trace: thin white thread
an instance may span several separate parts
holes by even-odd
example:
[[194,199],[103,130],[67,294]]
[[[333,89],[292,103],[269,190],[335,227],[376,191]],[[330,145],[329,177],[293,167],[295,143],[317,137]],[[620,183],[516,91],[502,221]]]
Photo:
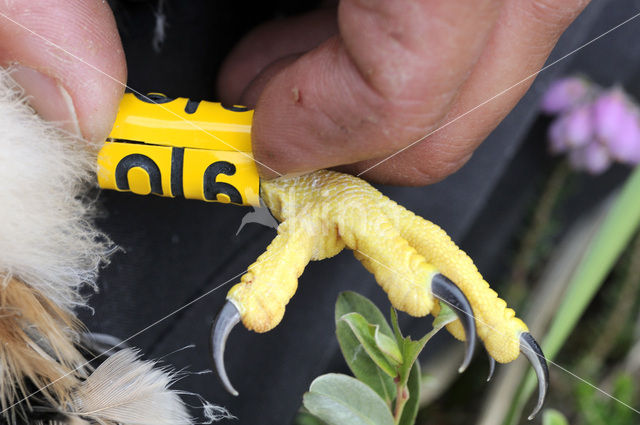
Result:
[[221,142],[235,151],[243,155],[262,166],[280,176],[282,176],[282,174],[263,163],[255,159],[253,156],[246,153],[229,144],[222,139],[199,126],[192,121],[188,120],[159,103],[154,102],[147,96],[124,83],[120,82],[119,80],[80,58],[25,26],[7,16],[5,13],[0,12],[0,16],[1,16],[25,30],[36,36],[44,41],[48,44],[60,50],[105,76],[126,88],[130,90],[134,93],[145,98],[171,114],[186,122],[196,129],[199,130],[217,140]]
[[[433,134],[488,103],[526,81],[536,76],[540,73],[584,48],[622,26],[640,16],[638,13],[591,40],[508,88],[424,136],[358,174],[357,176],[361,175],[423,140]],[[149,99],[148,97],[80,58],[25,26],[10,18],[0,11],[1,16],[41,39],[51,46],[55,47],[135,93]],[[117,347],[135,337],[213,292],[247,271],[245,270],[200,296],[132,335],[107,351]],[[256,160],[251,156],[228,144],[223,140],[166,108],[159,104],[158,105],[172,114],[189,123],[195,128],[216,139],[240,153],[250,158],[271,171],[282,177],[282,174]],[[639,411],[559,365],[534,352],[537,355],[565,372],[589,385],[595,389],[639,414]],[[100,354],[71,371],[13,404],[0,412],[1,414],[18,404],[43,390],[99,357]],[[394,273],[399,274],[377,260],[360,251],[356,250],[358,252],[383,266]],[[470,316],[496,332],[508,337],[474,316]],[[465,314],[470,315],[454,306],[450,306],[461,311]]]
[[[520,345],[520,349],[524,348],[547,362],[583,382],[610,398],[618,402],[638,414],[640,414],[640,411],[632,407],[610,394],[570,371],[556,363],[537,353],[528,347]],[[440,300],[448,305],[488,327],[494,332],[501,335],[506,338],[510,338],[519,342],[518,338],[505,334],[472,314],[470,314],[459,308],[443,300]],[[408,282],[413,283],[413,281],[403,274],[393,269],[374,258],[357,249],[356,251],[371,260],[377,263]]]
[[101,356],[106,354],[116,348],[148,330],[158,324],[193,304],[208,295],[232,281],[246,272],[248,270],[245,270],[201,295],[161,318],[139,331],[133,334],[119,343],[88,360],[84,363],[78,366],[69,372],[63,375],[44,386],[17,401],[0,412],[0,415],[5,413],[10,409],[42,391],[60,380],[65,378],[79,369],[87,365]]
[[[0,415],[31,397],[41,392],[45,389],[68,376],[79,369],[87,365],[101,356],[105,355],[114,349],[143,333],[170,317],[181,311],[224,286],[248,271],[247,268],[219,285],[192,300],[166,315],[139,331],[135,333],[106,350],[83,363],[67,373],[54,380],[48,384],[29,394],[6,408],[0,412]],[[274,256],[275,252],[273,254],[264,258],[260,259],[260,261],[266,261]],[[294,205],[298,205],[295,201],[296,193],[292,191],[294,199]],[[268,251],[263,254],[264,256]]]
[[516,87],[529,80],[537,76],[537,75],[584,48],[640,16],[640,12],[630,18],[612,28],[556,60],[509,87],[464,113],[416,140],[410,144],[390,155],[368,168],[358,174],[357,177],[358,177],[406,150],[437,132],[445,128],[464,117]]

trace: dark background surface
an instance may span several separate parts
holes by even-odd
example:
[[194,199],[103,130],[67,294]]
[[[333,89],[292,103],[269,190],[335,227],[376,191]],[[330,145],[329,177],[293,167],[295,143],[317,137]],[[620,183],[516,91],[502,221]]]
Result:
[[[80,314],[92,331],[108,333],[123,339],[136,335],[130,342],[150,358],[158,358],[190,344],[196,346],[170,355],[163,359],[175,367],[198,371],[211,368],[208,344],[209,327],[228,290],[275,236],[275,231],[251,223],[235,236],[243,215],[251,209],[215,204],[104,192],[101,196],[106,215],[99,223],[125,251],[115,255],[100,278],[100,292],[90,300],[96,312]],[[562,75],[580,70],[605,86],[620,82],[636,95],[640,90],[640,79],[635,78],[640,65],[639,20],[625,25],[540,74],[529,93],[459,172],[440,183],[424,188],[382,187],[383,192],[401,204],[443,227],[473,258],[489,282],[497,278],[511,259],[518,228],[522,225],[552,161],[545,152],[544,121],[537,114],[537,100],[550,81]],[[333,311],[336,297],[341,290],[355,290],[373,299],[385,311],[389,310],[384,292],[347,250],[333,259],[310,264],[301,278],[299,289],[287,308],[285,318],[277,328],[265,334],[250,333],[240,326],[232,333],[227,348],[226,367],[241,396],[234,398],[226,393],[213,374],[188,376],[177,385],[179,389],[199,393],[209,401],[226,407],[244,424],[289,424],[300,405],[302,395],[316,375],[332,371],[345,371],[334,334]],[[157,1],[113,2],[129,66],[129,85],[140,92],[162,92],[168,95],[215,100],[214,83],[218,66],[236,41],[259,22],[312,8],[314,2],[290,1],[256,2],[166,1],[167,37],[158,53],[151,47]],[[639,12],[639,1],[594,1],[565,34],[552,55],[550,63]],[[625,175],[626,171],[617,167],[598,180],[584,176],[578,183],[589,190],[575,200],[575,211],[567,211],[569,219],[596,202]],[[420,336],[430,327],[431,319],[412,319],[403,314],[401,325],[410,333]],[[453,341],[449,335],[442,334],[439,343],[430,343],[430,351]],[[515,82],[505,80],[505,88]]]

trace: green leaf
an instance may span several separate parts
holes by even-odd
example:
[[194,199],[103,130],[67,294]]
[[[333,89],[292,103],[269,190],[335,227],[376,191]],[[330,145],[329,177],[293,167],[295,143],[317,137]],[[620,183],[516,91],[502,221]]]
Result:
[[603,407],[601,400],[597,395],[597,390],[586,383],[580,382],[576,389],[576,396],[578,403],[578,411],[580,416],[584,419],[585,423],[592,425],[604,425],[609,423],[604,419],[607,417],[607,413]]
[[402,333],[399,327],[397,311],[392,307],[391,308],[391,313],[390,313],[393,331],[399,346],[402,347],[403,345],[404,338]]
[[296,416],[294,423],[296,425],[327,425],[325,422],[310,413],[305,411],[300,411]]
[[632,375],[620,374],[615,379],[611,393],[613,398],[603,397],[599,390],[585,383],[580,383],[576,389],[576,398],[578,402],[578,411],[580,422],[592,425],[624,425],[638,422],[633,420],[638,414],[628,407],[634,405],[635,380]]
[[403,337],[399,329],[397,319],[397,313],[392,309],[392,323],[396,338],[401,338],[402,341],[401,346],[403,361],[398,370],[400,377],[400,383],[405,386],[412,366],[428,341],[447,324],[457,319],[456,314],[447,306],[441,302],[441,310],[439,316],[433,321],[433,329],[418,341],[414,341],[409,337]]
[[391,329],[379,309],[370,301],[364,297],[354,292],[343,292],[338,297],[335,314],[336,322],[336,333],[341,350],[347,364],[354,375],[360,380],[368,385],[390,405],[396,396],[396,386],[392,378],[376,366],[356,337],[347,323],[339,320],[342,316],[354,311],[360,313],[368,322],[379,326],[379,332],[389,336],[393,336]]
[[[582,258],[573,275],[549,329],[541,345],[547,359],[553,360],[560,349],[567,340],[569,335],[601,286],[614,265],[633,236],[640,226],[640,208],[638,201],[640,194],[640,166],[638,166],[627,180]],[[530,372],[514,398],[509,417],[504,423],[513,424],[518,423],[523,408],[536,387],[536,378],[533,372]]]
[[346,322],[364,349],[375,364],[391,377],[397,376],[396,366],[400,363],[396,359],[403,360],[399,349],[396,345],[395,350],[389,346],[395,345],[395,342],[391,338],[385,335],[386,340],[380,339],[386,345],[386,349],[390,351],[395,351],[395,355],[395,359],[387,357],[377,344],[377,335],[379,332],[379,326],[370,324],[366,320],[361,314],[355,312],[346,314],[339,319]]
[[342,316],[348,313],[356,312],[362,315],[369,323],[380,326],[380,331],[384,334],[390,337],[393,337],[393,333],[389,325],[384,316],[377,306],[364,296],[351,291],[346,291],[339,294],[336,304],[335,315],[336,324]]
[[394,425],[394,420],[386,403],[368,386],[354,378],[339,374],[327,374],[316,378],[312,383],[309,391],[303,397],[303,404],[312,414],[324,421],[329,425]]
[[456,314],[446,303],[440,302],[440,310],[439,315],[435,318],[433,322],[433,326],[434,330],[439,330],[443,327],[452,322],[458,319]]
[[568,421],[563,414],[556,410],[552,409],[545,409],[543,415],[543,425],[569,425]]
[[426,337],[417,341],[413,341],[408,337],[406,337],[403,346],[403,357],[405,361],[398,369],[400,385],[405,386],[407,383],[411,369],[419,354],[422,350],[428,339]]
[[[615,398],[628,405],[632,405],[634,404],[636,388],[636,380],[630,375],[622,374],[615,379],[613,394]],[[616,423],[623,424],[633,423],[633,416],[637,414],[623,404],[613,400],[607,400],[611,407],[609,418],[616,418]]]
[[380,332],[378,325],[370,325],[375,327],[374,336],[377,347],[384,353],[388,360],[390,360],[392,364],[396,365],[396,366],[403,362],[403,358],[397,343],[396,344],[396,340]]
[[414,425],[417,415],[419,406],[420,396],[421,377],[420,364],[419,362],[415,362],[410,372],[407,384],[407,388],[409,392],[409,398],[405,405],[398,425]]

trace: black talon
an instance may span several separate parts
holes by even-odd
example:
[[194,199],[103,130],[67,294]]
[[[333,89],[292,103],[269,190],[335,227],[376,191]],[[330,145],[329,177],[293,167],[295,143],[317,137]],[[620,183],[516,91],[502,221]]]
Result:
[[489,374],[487,378],[487,382],[489,382],[494,374],[496,365],[496,362],[494,358],[490,356],[490,355],[486,349],[485,347],[485,350],[488,356],[489,360]]
[[472,309],[468,300],[460,288],[444,275],[439,273],[433,276],[431,284],[431,290],[433,295],[453,308],[464,329],[466,350],[465,357],[461,366],[458,371],[463,372],[469,365],[474,353],[476,340],[476,327]]
[[240,321],[240,313],[233,303],[227,301],[212,324],[211,332],[210,347],[217,374],[221,382],[227,391],[236,397],[238,393],[231,384],[226,372],[224,365],[224,353],[227,339],[230,332]]
[[535,371],[538,379],[538,388],[539,388],[537,405],[536,406],[528,419],[532,420],[540,410],[544,402],[549,384],[549,374],[546,359],[540,347],[531,334],[527,332],[523,332],[520,336],[520,350],[528,359]]

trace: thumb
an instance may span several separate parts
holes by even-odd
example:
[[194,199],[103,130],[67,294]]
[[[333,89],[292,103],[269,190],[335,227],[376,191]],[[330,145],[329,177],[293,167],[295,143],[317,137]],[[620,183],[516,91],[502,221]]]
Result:
[[413,2],[342,0],[337,8],[339,33],[278,71],[265,85],[256,103],[252,135],[253,151],[265,177],[273,177],[274,170],[281,174],[298,174],[389,155],[400,150],[437,127],[484,48],[502,5],[502,0],[469,0],[450,2],[427,0]]
[[63,129],[82,136],[89,141],[100,143],[105,139],[113,124],[126,79],[126,68],[123,51],[112,13],[106,2],[95,1],[33,0],[16,0],[0,3],[0,65],[14,67],[12,76],[25,90],[30,99],[31,106],[44,118],[58,123]]

